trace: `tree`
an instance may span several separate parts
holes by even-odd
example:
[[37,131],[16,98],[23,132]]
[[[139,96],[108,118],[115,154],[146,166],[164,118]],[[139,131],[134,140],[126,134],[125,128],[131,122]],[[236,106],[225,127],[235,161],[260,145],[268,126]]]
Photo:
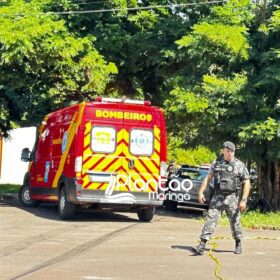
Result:
[[112,63],[107,63],[94,46],[94,36],[79,37],[68,31],[64,21],[53,15],[42,15],[42,6],[36,1],[11,0],[0,4],[0,46],[1,50],[0,57],[0,99],[1,103],[0,130],[5,134],[14,124],[29,125],[38,123],[45,114],[56,109],[69,104],[74,101],[89,100],[98,94],[103,93],[107,84],[111,79],[111,74],[117,74],[117,67]]
[[[0,108],[0,129],[5,132],[14,122],[22,124],[36,123],[45,113],[77,100],[93,98],[98,93],[114,96],[126,95],[135,98],[141,97],[151,100],[153,104],[165,106],[173,156],[183,153],[191,160],[184,148],[194,154],[200,145],[206,146],[211,150],[218,151],[223,141],[230,140],[236,143],[239,151],[237,155],[247,161],[249,168],[252,164],[258,168],[259,176],[259,193],[269,201],[276,210],[280,207],[279,187],[280,175],[279,151],[280,123],[279,117],[280,103],[279,99],[280,15],[278,1],[258,0],[233,0],[212,5],[207,2],[201,5],[160,7],[144,10],[128,10],[128,8],[145,8],[152,5],[168,5],[171,1],[125,0],[92,1],[58,0],[8,0],[0,4],[0,24],[5,27],[0,30]],[[69,11],[104,10],[111,12],[75,13]],[[177,4],[186,4],[184,0],[179,0]]]
[[279,96],[280,78],[279,80],[280,69],[279,62],[280,46],[279,42],[280,28],[280,13],[279,6],[274,5],[278,2],[259,1],[258,11],[258,30],[253,37],[255,41],[255,50],[253,58],[256,66],[254,74],[251,78],[254,87],[255,97],[258,101],[258,106],[252,115],[253,116],[249,122],[243,125],[239,135],[242,140],[253,144],[255,148],[254,151],[254,157],[257,161],[258,165],[259,183],[259,193],[270,202],[274,209],[280,209],[280,189],[279,185],[280,177],[280,143]]
[[[88,36],[90,34],[97,38],[95,43],[97,50],[110,61],[114,61],[119,69],[119,72],[115,79],[107,86],[106,94],[118,96],[125,95],[136,98],[145,98],[151,100],[153,104],[162,105],[168,92],[165,81],[177,69],[176,46],[175,41],[182,36],[186,30],[204,14],[209,13],[209,5],[205,5],[178,7],[174,5],[169,8],[157,8],[146,10],[139,10],[129,11],[125,8],[143,8],[148,6],[169,5],[171,1],[153,0],[155,1],[117,0],[103,1],[95,3],[82,1],[82,3],[75,1],[67,1],[68,5],[64,5],[58,9],[57,4],[58,0],[54,1],[49,0],[49,6],[44,10],[53,11],[68,11],[68,9],[82,11],[87,10],[122,9],[114,12],[104,12],[87,14],[69,15],[65,20],[70,31]],[[187,3],[183,0],[178,0],[178,4]],[[66,2],[60,0],[60,4]]]
[[[193,26],[192,31],[187,34],[177,41],[180,52],[184,52],[182,56],[186,60],[190,74],[185,80],[181,79],[175,73],[175,79],[180,81],[170,94],[173,98],[168,98],[165,103],[169,114],[173,119],[182,120],[176,128],[189,145],[206,144],[217,149],[217,144],[227,139],[237,142],[239,149],[239,155],[250,162],[256,162],[259,172],[259,193],[273,205],[274,209],[279,209],[280,205],[279,188],[279,138],[276,131],[280,131],[279,114],[279,9],[271,2],[264,1],[256,6],[245,0],[232,0],[222,6],[214,7],[211,14]],[[186,67],[181,69],[178,73],[184,73]]]

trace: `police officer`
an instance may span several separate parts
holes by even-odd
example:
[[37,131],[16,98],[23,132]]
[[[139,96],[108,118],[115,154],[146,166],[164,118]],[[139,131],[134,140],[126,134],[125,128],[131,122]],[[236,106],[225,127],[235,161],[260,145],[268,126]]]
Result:
[[240,211],[244,211],[246,208],[247,199],[250,191],[250,186],[249,173],[243,162],[234,157],[235,150],[235,146],[232,142],[226,141],[223,145],[223,156],[216,159],[212,164],[207,177],[204,180],[201,185],[199,192],[198,199],[201,204],[205,202],[204,192],[210,181],[214,176],[215,188],[215,192],[210,204],[206,221],[202,229],[200,237],[200,242],[198,246],[193,248],[194,254],[203,255],[206,243],[211,237],[223,210],[225,211],[230,223],[233,238],[235,239],[235,247],[234,254],[242,254],[241,238],[242,240],[242,230],[240,222]]

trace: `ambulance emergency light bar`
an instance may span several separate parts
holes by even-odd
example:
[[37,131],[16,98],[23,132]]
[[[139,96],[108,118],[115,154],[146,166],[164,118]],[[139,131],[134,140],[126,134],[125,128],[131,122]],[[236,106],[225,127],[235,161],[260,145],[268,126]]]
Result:
[[96,100],[96,102],[106,102],[119,103],[136,104],[145,105],[150,106],[151,104],[151,102],[150,101],[138,100],[134,100],[123,98],[120,99],[116,98],[107,98],[97,97]]

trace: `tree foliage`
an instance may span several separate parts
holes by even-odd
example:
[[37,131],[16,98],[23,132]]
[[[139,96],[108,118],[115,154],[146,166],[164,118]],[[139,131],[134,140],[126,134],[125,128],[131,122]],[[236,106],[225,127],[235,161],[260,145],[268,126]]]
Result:
[[[228,140],[235,142],[238,148],[238,156],[256,164],[263,182],[260,192],[275,204],[275,208],[279,207],[280,155],[280,100],[279,96],[280,78],[280,13],[278,0],[267,1],[231,0],[212,5],[208,2],[190,6],[178,6],[167,0],[110,0],[106,1],[44,0],[5,0],[0,5],[0,63],[0,129],[4,132],[14,124],[29,124],[37,122],[45,113],[77,100],[93,98],[97,94],[116,96],[126,95],[130,97],[150,99],[154,105],[163,106],[166,112],[169,134],[171,138],[170,147],[171,155],[178,158],[182,155],[191,162],[189,151],[192,155],[202,145],[217,152],[222,142]],[[146,10],[128,9],[171,4],[169,8],[160,7]],[[87,10],[111,10],[106,12],[86,13],[75,14],[69,11],[83,12]],[[178,0],[176,4],[186,4],[186,1]],[[70,12],[63,15],[59,12]]]
[[[165,103],[168,115],[182,124],[174,127],[183,138],[190,145],[204,144],[217,149],[217,144],[227,139],[232,140],[237,143],[240,157],[257,163],[260,171],[260,191],[273,205],[275,209],[280,208],[279,193],[280,124],[279,113],[279,89],[280,83],[279,52],[280,48],[279,41],[279,7],[274,2],[260,1],[257,6],[246,0],[242,1],[232,0],[222,6],[213,8],[211,13],[196,24],[180,39],[176,41],[178,45],[178,53],[184,51],[182,58],[187,62],[185,68],[192,69],[192,79],[185,79],[185,87],[200,99],[203,105],[207,99],[207,106],[194,118],[190,118],[194,112],[187,106],[182,110],[180,106],[175,112],[172,108],[185,99],[173,100],[171,92]],[[182,68],[177,72],[182,74]]]
[[111,74],[117,73],[117,67],[112,63],[107,63],[94,46],[95,37],[91,36],[80,37],[69,32],[63,20],[53,16],[37,16],[42,10],[41,6],[35,1],[21,1],[10,1],[8,5],[3,5],[0,9],[0,33],[0,95],[1,101],[0,130],[5,133],[12,126],[13,122],[34,124],[40,120],[42,116],[53,110],[76,100],[91,99],[97,94],[103,93],[106,85],[111,80]]

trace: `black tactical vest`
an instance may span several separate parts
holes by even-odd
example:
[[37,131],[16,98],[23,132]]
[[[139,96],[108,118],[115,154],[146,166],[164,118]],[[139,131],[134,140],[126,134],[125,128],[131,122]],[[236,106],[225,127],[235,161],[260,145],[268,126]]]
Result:
[[241,187],[241,179],[237,169],[238,160],[234,159],[230,162],[225,161],[222,157],[222,159],[218,158],[214,166],[215,178],[214,182],[215,188],[215,189],[220,191],[224,193],[230,193],[237,192]]

